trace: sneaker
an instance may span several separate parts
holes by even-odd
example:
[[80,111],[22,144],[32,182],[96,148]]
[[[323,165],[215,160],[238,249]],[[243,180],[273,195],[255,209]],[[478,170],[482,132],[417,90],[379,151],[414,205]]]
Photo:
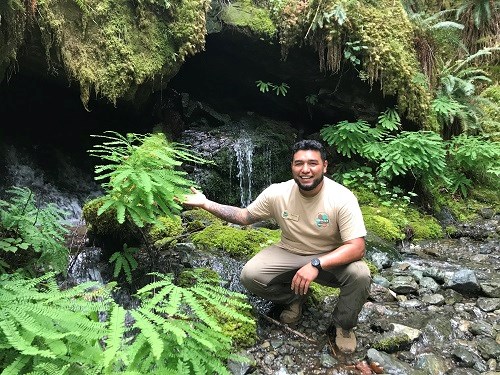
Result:
[[285,307],[285,309],[281,312],[280,317],[280,322],[284,324],[295,324],[301,319],[302,315],[303,306],[307,298],[301,297]]
[[353,330],[346,330],[340,327],[336,327],[336,335],[335,342],[339,350],[345,353],[353,353],[356,349],[356,338]]

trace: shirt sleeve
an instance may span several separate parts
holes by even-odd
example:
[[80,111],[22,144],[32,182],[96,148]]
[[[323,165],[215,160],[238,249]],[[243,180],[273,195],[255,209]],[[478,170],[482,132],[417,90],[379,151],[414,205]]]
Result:
[[339,208],[338,217],[338,222],[339,230],[342,241],[348,241],[357,238],[361,237],[365,237],[367,233],[362,214],[359,204],[356,197],[352,194],[349,199],[346,199],[343,206]]
[[264,220],[272,217],[270,201],[270,187],[268,187],[260,194],[258,196],[247,208],[251,216],[259,220]]

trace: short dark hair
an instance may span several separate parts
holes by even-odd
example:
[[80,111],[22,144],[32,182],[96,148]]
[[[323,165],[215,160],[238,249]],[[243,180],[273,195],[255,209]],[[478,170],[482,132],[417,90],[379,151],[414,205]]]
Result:
[[319,151],[322,161],[326,161],[326,152],[322,144],[319,142],[315,140],[302,140],[297,142],[293,145],[292,150],[291,160],[293,161],[293,158],[296,152],[300,150],[310,150]]

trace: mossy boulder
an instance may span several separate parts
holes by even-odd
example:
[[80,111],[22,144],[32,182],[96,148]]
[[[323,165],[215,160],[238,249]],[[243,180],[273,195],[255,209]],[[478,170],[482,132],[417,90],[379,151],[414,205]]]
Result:
[[205,210],[197,208],[192,209],[183,211],[181,214],[182,219],[185,224],[187,232],[194,232],[199,231],[203,229],[212,224],[221,224],[225,223],[214,215]]
[[240,259],[248,259],[263,248],[278,242],[281,234],[281,230],[273,230],[266,228],[242,228],[215,223],[201,231],[192,235],[191,239],[194,244],[208,251],[220,252],[221,251],[230,256]]
[[150,226],[147,231],[149,239],[153,244],[157,248],[162,248],[167,246],[169,247],[174,246],[177,242],[177,238],[183,233],[184,229],[181,218],[177,216],[173,217],[159,217],[154,225]]

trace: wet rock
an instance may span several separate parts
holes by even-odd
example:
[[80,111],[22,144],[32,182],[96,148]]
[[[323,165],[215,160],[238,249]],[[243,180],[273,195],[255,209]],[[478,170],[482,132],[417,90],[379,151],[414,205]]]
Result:
[[482,357],[486,360],[493,359],[500,360],[500,345],[493,339],[489,337],[482,337],[477,340],[477,348]]
[[445,298],[440,294],[433,294],[429,295],[425,295],[422,297],[422,301],[427,304],[435,306],[441,306],[445,304]]
[[415,293],[418,289],[418,285],[412,276],[396,276],[391,282],[391,289],[398,294],[408,294]]
[[376,275],[372,277],[374,283],[381,286],[388,288],[390,287],[390,283],[388,279],[380,275]]
[[381,270],[385,268],[389,268],[392,264],[392,261],[388,255],[389,254],[379,251],[373,251],[368,255],[368,259],[376,266],[378,270]]
[[440,285],[432,278],[423,276],[419,281],[420,287],[419,293],[425,292],[429,291],[434,293],[441,289]]
[[476,303],[479,308],[484,311],[489,312],[500,309],[500,298],[489,298],[479,297]]
[[500,297],[500,282],[498,281],[487,281],[489,282],[484,282],[480,283],[481,288],[485,295],[489,297],[498,298]]
[[415,363],[415,368],[423,370],[428,374],[437,375],[444,375],[449,368],[451,367],[451,363],[443,358],[435,354],[431,353],[424,353],[417,356]]
[[433,279],[440,284],[444,283],[446,278],[444,272],[441,270],[434,267],[429,267],[423,270],[423,276],[432,278]]
[[478,322],[473,322],[470,324],[469,331],[474,335],[482,335],[489,336],[493,337],[494,329],[492,325],[485,321],[476,321]]
[[491,219],[495,214],[495,210],[491,208],[483,208],[479,210],[479,215],[480,215],[485,219]]
[[390,374],[399,375],[403,374],[408,375],[423,375],[426,373],[418,369],[414,369],[408,364],[398,360],[394,355],[390,355],[372,348],[367,350],[367,356],[370,363],[376,363],[383,369],[385,374]]
[[228,363],[228,368],[232,375],[243,375],[248,374],[251,369],[254,368],[256,363],[255,358],[252,353],[244,352],[246,351],[242,351],[237,354],[242,358],[245,358],[245,360],[240,362],[240,361],[236,362],[231,360]]
[[473,368],[478,371],[483,372],[487,370],[486,362],[477,354],[473,352],[471,348],[464,346],[459,344],[453,348],[452,353],[453,357],[458,361],[460,366],[463,367]]
[[463,269],[454,273],[451,280],[447,283],[446,287],[453,289],[462,294],[477,294],[481,289],[476,276],[474,270],[468,269]]
[[448,305],[453,305],[462,301],[463,300],[463,296],[459,293],[452,289],[445,289],[442,294],[445,299],[445,303]]
[[375,302],[391,302],[396,301],[396,297],[394,291],[393,293],[390,289],[383,287],[383,286],[372,283],[370,290],[370,300],[371,300]]

